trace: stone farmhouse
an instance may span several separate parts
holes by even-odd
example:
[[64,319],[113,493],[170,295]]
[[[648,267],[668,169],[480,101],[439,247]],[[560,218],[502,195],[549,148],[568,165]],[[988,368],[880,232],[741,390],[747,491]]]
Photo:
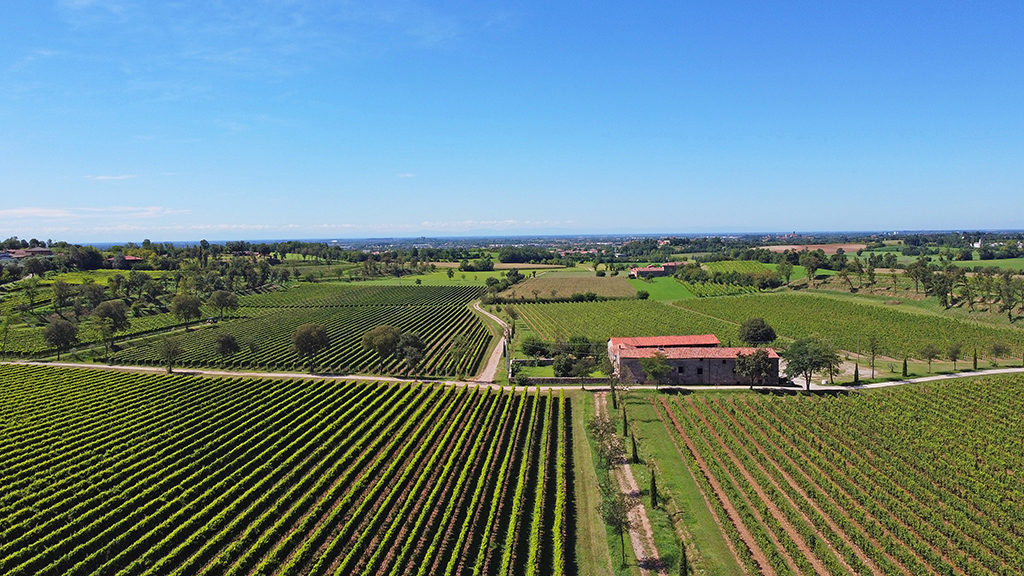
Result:
[[629,276],[633,278],[646,278],[671,276],[675,273],[677,268],[683,264],[680,262],[669,262],[657,266],[635,267],[631,267],[629,271]]
[[[667,385],[750,385],[752,380],[735,372],[737,355],[751,355],[757,348],[745,347],[721,347],[718,338],[713,335],[676,336],[623,338],[611,338],[608,343],[608,354],[616,374],[623,383],[642,383],[647,381],[639,359],[653,357],[660,352],[673,369],[667,378]],[[766,348],[774,368],[774,373],[768,376],[766,383],[778,383],[779,356],[772,348]]]

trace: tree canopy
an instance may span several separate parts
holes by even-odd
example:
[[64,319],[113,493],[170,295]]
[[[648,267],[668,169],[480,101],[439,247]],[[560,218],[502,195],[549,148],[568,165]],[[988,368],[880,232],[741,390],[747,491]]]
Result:
[[172,299],[170,309],[172,314],[183,321],[187,331],[190,321],[197,319],[201,316],[201,311],[202,303],[197,296],[186,294],[179,294]]
[[654,356],[646,358],[641,358],[639,361],[644,372],[649,380],[653,380],[657,384],[662,384],[672,370],[671,366],[667,361],[667,357],[662,352],[657,352]]
[[310,372],[313,373],[315,369],[315,359],[317,354],[321,351],[329,347],[330,343],[329,337],[322,325],[310,323],[302,325],[297,328],[293,334],[293,349],[299,356],[308,360]]
[[374,351],[378,355],[380,369],[383,373],[383,363],[385,359],[391,357],[398,349],[402,335],[400,329],[390,325],[381,325],[368,330],[363,336],[362,341],[362,345],[365,349]]
[[736,372],[751,380],[751,388],[755,383],[764,385],[767,380],[775,371],[775,367],[766,349],[759,348],[752,353],[747,355],[738,354],[736,360]]
[[798,375],[803,376],[808,390],[810,389],[810,382],[814,372],[825,370],[831,371],[842,363],[836,348],[826,341],[815,335],[811,335],[797,340],[786,350],[783,356],[787,361],[785,373],[791,378]]
[[237,295],[232,292],[224,290],[215,290],[210,296],[207,302],[209,306],[218,310],[220,314],[220,319],[223,320],[225,310],[237,310],[239,303]]
[[75,344],[79,340],[77,335],[78,329],[76,325],[64,319],[57,319],[46,326],[43,332],[44,339],[52,346],[56,349],[58,362],[60,358],[61,351]]
[[751,346],[757,346],[769,344],[777,338],[776,332],[763,318],[753,317],[743,321],[739,328],[738,336],[741,341]]

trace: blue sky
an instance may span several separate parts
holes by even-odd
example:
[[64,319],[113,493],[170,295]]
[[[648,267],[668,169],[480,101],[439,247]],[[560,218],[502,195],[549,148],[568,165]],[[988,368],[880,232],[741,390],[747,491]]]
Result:
[[452,2],[438,3],[293,0],[60,0],[6,0],[0,11],[0,235],[91,241],[565,233],[1024,228],[1024,7],[1021,3],[913,2]]

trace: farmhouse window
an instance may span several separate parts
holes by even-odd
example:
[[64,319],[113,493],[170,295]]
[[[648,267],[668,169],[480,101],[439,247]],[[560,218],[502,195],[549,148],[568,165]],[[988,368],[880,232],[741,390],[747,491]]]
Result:
[[679,366],[678,369],[678,373],[680,374],[684,374],[685,372],[685,367],[683,366]]
[[703,374],[703,368],[699,367],[698,366],[696,374],[697,373],[699,375]]

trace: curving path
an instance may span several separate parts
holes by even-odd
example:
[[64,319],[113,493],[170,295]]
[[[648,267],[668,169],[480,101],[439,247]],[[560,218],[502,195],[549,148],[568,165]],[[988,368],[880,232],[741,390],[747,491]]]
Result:
[[500,365],[500,361],[506,344],[506,336],[510,329],[509,325],[499,317],[485,310],[480,306],[481,302],[478,300],[473,303],[474,309],[496,322],[502,329],[503,335],[499,340],[488,361],[481,373],[470,380],[483,383],[493,383],[495,376]]

